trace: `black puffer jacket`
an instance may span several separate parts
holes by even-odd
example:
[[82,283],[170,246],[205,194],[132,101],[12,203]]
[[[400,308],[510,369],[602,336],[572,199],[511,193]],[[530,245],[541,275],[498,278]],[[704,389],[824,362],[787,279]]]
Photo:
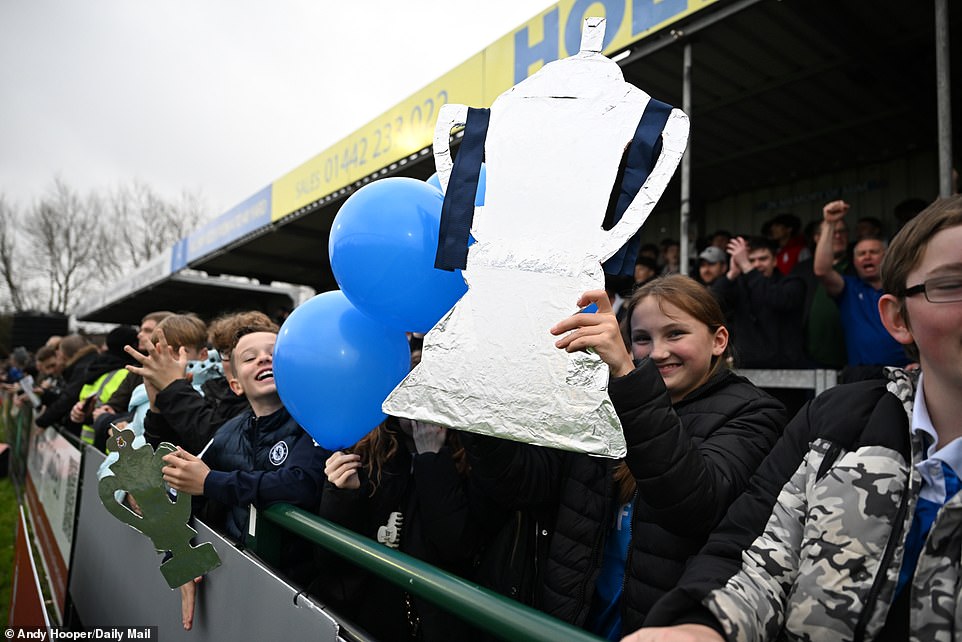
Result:
[[[319,505],[325,480],[324,463],[331,452],[316,444],[310,435],[301,428],[284,407],[269,415],[258,417],[251,411],[229,420],[217,432],[201,458],[211,469],[205,480],[203,497],[207,500],[203,515],[206,523],[226,533],[229,538],[241,545],[245,542],[251,505],[260,510],[277,503],[286,503],[314,512]],[[310,544],[291,533],[285,533],[280,544],[281,553],[277,569],[296,585],[305,585],[316,572],[310,562]]]
[[[375,489],[364,467],[359,470],[360,489],[339,489],[330,482],[326,483],[319,515],[377,541],[381,527],[388,526],[394,513],[401,514],[394,548],[452,573],[467,577],[486,537],[485,521],[494,516],[486,510],[492,507],[476,494],[459,470],[452,450],[458,444],[448,433],[448,443],[436,453],[417,453],[412,440],[401,433],[395,418],[389,417],[387,422],[398,443],[397,452],[380,468],[380,481]],[[324,551],[317,551],[319,564],[325,571],[310,590],[339,614],[360,625],[378,640],[465,641],[473,638],[473,630],[460,619],[428,601],[409,595],[389,582],[376,578],[350,564],[340,563]]]
[[749,368],[795,368],[804,365],[804,336],[802,324],[805,312],[806,282],[797,274],[782,276],[776,269],[770,277],[763,276],[759,270],[752,270],[731,281],[723,274],[709,286],[713,294],[730,313],[732,338],[738,366]]
[[[609,393],[623,426],[628,446],[626,461],[637,484],[633,510],[631,538],[622,603],[623,632],[638,630],[653,603],[676,583],[688,558],[696,553],[777,439],[787,420],[783,406],[740,376],[723,370],[673,407],[658,370],[647,358],[630,375],[610,381]],[[473,439],[470,445],[472,472],[499,501],[513,507],[524,505],[541,508],[554,502],[558,509],[552,532],[541,532],[551,537],[536,606],[561,619],[584,627],[599,574],[605,538],[617,504],[613,474],[617,461],[490,439]]]
[[[78,401],[80,392],[87,380],[88,370],[99,355],[95,346],[90,345],[82,348],[75,356],[73,362],[64,369],[63,375],[65,382],[60,394],[35,421],[38,426],[44,428],[63,421],[67,419],[72,406]],[[72,431],[79,435],[80,427],[74,423]]]
[[245,397],[234,393],[229,387],[226,378],[220,377],[206,381],[202,386],[203,395],[194,389],[190,382],[184,379],[175,380],[156,395],[155,404],[159,412],[149,410],[144,418],[145,438],[154,447],[165,441],[179,446],[196,455],[205,447],[216,431],[230,419],[249,410],[250,406]]
[[920,475],[931,442],[921,430],[910,430],[916,403],[924,394],[915,375],[887,367],[883,378],[838,386],[823,393],[796,415],[744,494],[736,502],[705,546],[688,566],[677,587],[654,607],[647,623],[653,627],[695,622],[712,627],[732,640],[832,640],[901,641],[958,640],[962,610],[958,587],[960,566],[962,494],[956,493],[937,511],[909,584],[896,596],[896,589],[923,482]]

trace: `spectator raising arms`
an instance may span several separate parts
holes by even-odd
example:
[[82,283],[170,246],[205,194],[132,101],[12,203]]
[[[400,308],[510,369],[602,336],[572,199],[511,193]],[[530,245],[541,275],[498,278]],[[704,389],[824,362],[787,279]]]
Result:
[[[149,409],[159,413],[156,398],[160,390],[165,390],[177,381],[182,381],[189,386],[193,394],[183,397],[179,405],[185,411],[193,401],[204,407],[204,386],[210,378],[222,377],[219,355],[215,352],[210,356],[207,346],[207,327],[200,318],[192,314],[175,314],[164,318],[153,331],[149,346],[154,348],[145,355],[131,348],[129,352],[140,364],[139,368],[133,366],[127,369],[142,375],[149,374],[133,392],[128,408],[132,414],[129,425],[135,435],[143,435],[145,430],[145,419]],[[198,453],[209,440],[213,431],[198,434],[193,425],[176,422],[175,426],[182,429],[180,434],[171,429],[168,438],[147,437],[152,446],[156,447],[160,441],[166,441],[183,447],[189,452]],[[157,367],[160,363],[171,364],[169,369]]]
[[773,242],[761,237],[742,238],[738,236],[729,243],[731,258],[729,270],[710,285],[711,291],[731,313],[736,362],[739,367],[752,368],[801,368],[804,361],[804,339],[802,329],[802,313],[805,300],[805,282],[796,275],[783,275],[776,265],[776,249]]
[[840,200],[827,203],[823,209],[823,221],[814,259],[814,273],[826,290],[838,303],[844,331],[849,366],[887,365],[892,366],[905,366],[908,360],[901,346],[886,330],[879,316],[878,303],[882,295],[882,277],[880,268],[886,252],[886,241],[877,237],[863,237],[855,243],[853,260],[856,276],[841,275],[834,268],[833,236],[836,228],[843,220],[850,206],[845,202]]

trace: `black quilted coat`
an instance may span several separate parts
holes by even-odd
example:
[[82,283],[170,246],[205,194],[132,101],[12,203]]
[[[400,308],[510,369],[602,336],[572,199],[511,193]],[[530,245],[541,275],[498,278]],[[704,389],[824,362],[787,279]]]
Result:
[[[673,406],[655,364],[645,359],[633,373],[609,382],[609,393],[624,428],[628,449],[626,461],[637,483],[622,607],[624,633],[638,630],[654,602],[677,583],[685,563],[702,545],[777,439],[787,420],[783,405],[741,377],[725,369]],[[612,474],[617,461],[486,438],[476,438],[469,443],[473,473],[495,498],[509,508],[556,506],[554,528],[539,533],[550,540],[535,599],[535,606],[570,623],[583,626],[589,612],[602,558],[607,527],[612,522],[617,501]]]

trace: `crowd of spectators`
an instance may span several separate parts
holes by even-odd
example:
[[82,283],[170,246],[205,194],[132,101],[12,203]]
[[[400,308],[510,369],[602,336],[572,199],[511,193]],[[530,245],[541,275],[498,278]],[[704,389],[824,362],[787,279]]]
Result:
[[[391,416],[349,450],[330,452],[314,442],[284,407],[273,379],[273,351],[279,328],[268,316],[256,311],[229,313],[208,323],[191,313],[153,312],[138,327],[118,326],[96,344],[80,334],[52,338],[32,355],[18,348],[7,358],[3,384],[19,405],[33,404],[37,426],[57,426],[107,453],[123,428],[152,446],[171,442],[177,450],[164,458],[163,479],[178,496],[193,497],[193,513],[241,547],[248,536],[250,510],[284,501],[615,641],[647,624],[681,624],[680,634],[715,635],[745,626],[736,588],[720,585],[717,568],[754,582],[772,567],[740,557],[779,502],[781,484],[803,493],[809,471],[817,483],[856,443],[879,448],[875,426],[874,403],[894,405],[903,416],[921,386],[913,372],[921,362],[933,401],[922,424],[934,426],[922,459],[955,465],[956,459],[931,455],[958,434],[944,431],[947,399],[958,399],[958,347],[942,335],[958,334],[959,262],[944,265],[925,252],[927,243],[961,243],[962,205],[958,198],[921,214],[926,229],[896,240],[897,259],[887,258],[888,242],[877,219],[865,216],[856,221],[857,238],[850,245],[844,201],[827,203],[808,241],[796,216],[776,215],[757,236],[719,230],[703,240],[694,265],[680,266],[677,240],[642,246],[632,283],[611,283],[611,290],[585,293],[578,305],[597,304],[597,313],[574,315],[551,329],[560,350],[591,350],[610,366],[609,392],[630,447],[624,460],[610,460],[471,434]],[[469,623],[292,535],[283,543],[278,572],[342,617],[384,640],[486,639]],[[766,392],[735,373],[739,367],[768,369],[837,368],[857,383],[837,388],[788,423],[804,399]],[[904,565],[909,577],[880,598],[897,605],[871,623],[875,631],[909,624],[910,601],[902,590],[915,568]],[[768,626],[805,632],[810,623],[786,620],[762,588],[748,598]],[[183,627],[192,628],[199,583],[182,585]],[[845,483],[860,483],[838,477],[839,503],[866,520],[864,504],[848,504]],[[936,509],[951,498],[951,469],[937,476],[943,492]],[[750,481],[758,469],[778,483],[759,490]],[[850,409],[860,423],[828,430]],[[810,450],[818,456],[817,474],[797,458]],[[118,494],[116,500],[134,513],[140,510],[134,497]],[[412,367],[419,359],[420,339],[412,336]],[[883,440],[890,448],[908,448],[904,439]],[[856,405],[845,409],[850,389]]]
[[[678,260],[678,241],[667,238],[656,244],[643,245],[637,261],[633,284],[611,279],[607,288],[620,319],[625,315],[618,308],[631,297],[631,293],[656,276],[684,271],[711,290],[723,307],[734,344],[732,365],[738,368],[765,369],[830,369],[839,371],[842,382],[877,376],[883,366],[905,366],[910,364],[901,347],[885,332],[875,310],[882,290],[879,270],[889,239],[879,218],[864,214],[851,223],[854,231],[851,239],[845,215],[850,207],[843,200],[825,204],[822,215],[803,227],[800,217],[790,213],[780,213],[765,221],[758,231],[731,232],[721,228],[699,239],[695,245],[695,257],[683,271]],[[911,198],[897,207],[899,227],[924,208],[927,203]],[[791,409],[796,411],[804,396],[780,391]]]

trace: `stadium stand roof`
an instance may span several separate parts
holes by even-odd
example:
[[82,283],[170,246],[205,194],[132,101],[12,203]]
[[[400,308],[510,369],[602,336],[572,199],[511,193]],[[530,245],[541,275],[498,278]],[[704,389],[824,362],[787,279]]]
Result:
[[[691,117],[691,209],[693,222],[717,201],[817,176],[904,159],[911,186],[934,199],[939,184],[935,7],[941,2],[826,0],[617,0],[591,4],[565,0],[550,7],[459,66],[172,247],[170,268],[131,294],[105,295],[77,314],[78,318],[104,320],[123,308],[158,308],[158,298],[176,290],[175,275],[186,267],[213,275],[239,275],[265,283],[276,281],[306,285],[321,291],[337,288],[327,256],[328,235],[339,206],[352,192],[372,180],[396,174],[426,180],[434,171],[431,143],[437,106],[443,101],[488,107],[496,96],[547,62],[576,52],[583,17],[572,10],[606,8],[608,24],[605,53],[619,61],[627,80],[659,99],[682,107],[686,48],[690,57]],[[962,104],[962,47],[950,48],[950,104]],[[658,206],[676,219],[681,195],[677,176]],[[961,37],[962,10],[948,12],[948,33]],[[209,295],[185,288],[183,308],[198,305]],[[955,149],[961,148],[957,126],[949,139]],[[211,289],[223,287],[212,278]]]

